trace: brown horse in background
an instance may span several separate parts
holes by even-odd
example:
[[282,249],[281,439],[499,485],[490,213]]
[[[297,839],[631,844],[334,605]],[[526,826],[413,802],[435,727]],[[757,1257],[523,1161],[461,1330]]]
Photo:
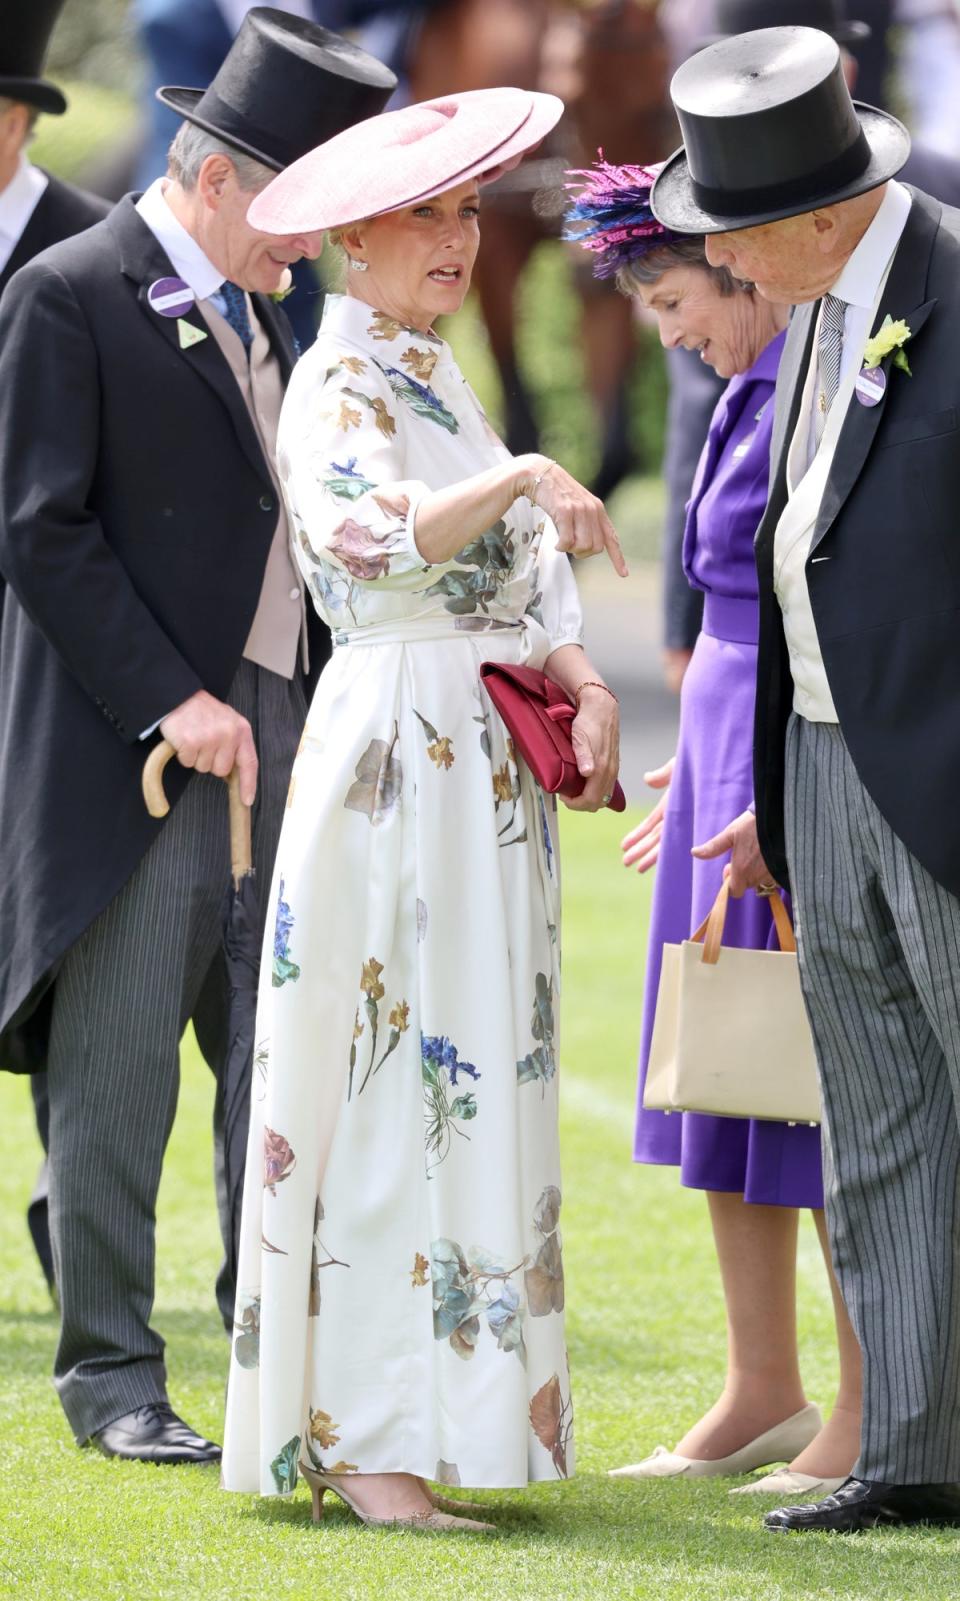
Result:
[[[555,135],[536,154],[484,195],[484,243],[474,279],[503,391],[507,441],[514,453],[537,448],[538,431],[533,407],[518,365],[515,329],[517,292],[521,276],[537,244],[559,234],[558,206],[546,217],[533,206],[534,192],[545,187],[556,197],[565,167],[579,168],[594,160],[599,147],[610,161],[644,163],[663,158],[676,142],[668,91],[668,55],[652,0],[458,0],[435,0],[417,35],[408,65],[411,99],[419,100],[453,92],[508,84],[558,93],[568,106]],[[626,389],[637,351],[630,304],[611,285],[593,280],[587,262],[577,262],[574,269],[582,306],[582,335],[587,385],[600,421],[603,454],[593,488],[604,497],[631,467]]]

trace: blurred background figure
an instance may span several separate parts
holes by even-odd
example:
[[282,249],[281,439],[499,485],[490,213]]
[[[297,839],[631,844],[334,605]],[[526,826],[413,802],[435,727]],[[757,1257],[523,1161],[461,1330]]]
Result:
[[[64,0],[8,0],[0,40],[0,294],[15,272],[46,247],[90,227],[108,212],[104,201],[50,175],[29,160],[28,150],[39,115],[63,116],[69,102],[59,88],[42,76],[50,37]],[[27,1213],[29,1230],[49,1288],[54,1292],[54,1271],[48,1221],[48,1169],[45,1155]],[[49,1112],[46,1075],[38,1072],[31,1077],[38,1132],[45,1154],[48,1146]],[[5,584],[0,574],[0,616],[2,620]]]
[[960,152],[960,21],[955,0],[894,0],[894,20],[899,26],[899,63],[907,120],[918,141],[946,156],[956,158]]

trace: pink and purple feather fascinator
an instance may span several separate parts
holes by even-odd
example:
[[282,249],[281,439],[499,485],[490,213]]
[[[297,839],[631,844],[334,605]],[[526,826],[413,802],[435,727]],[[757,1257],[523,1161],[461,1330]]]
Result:
[[[598,161],[589,168],[568,171],[566,188],[577,196],[565,215],[564,239],[578,243],[595,255],[593,270],[595,278],[606,279],[613,277],[621,267],[681,236],[664,227],[654,216],[650,207],[650,196],[654,182],[661,169],[660,164],[648,166],[615,165],[605,161],[601,150]],[[582,187],[576,180],[584,180]]]

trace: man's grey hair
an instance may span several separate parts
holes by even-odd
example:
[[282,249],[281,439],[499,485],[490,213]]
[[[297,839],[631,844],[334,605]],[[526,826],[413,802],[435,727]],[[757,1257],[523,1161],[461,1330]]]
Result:
[[240,189],[245,192],[260,191],[277,173],[266,165],[240,152],[213,134],[188,121],[183,121],[168,151],[168,174],[185,190],[190,191],[196,187],[203,162],[211,155],[221,155],[227,157],[235,169]]

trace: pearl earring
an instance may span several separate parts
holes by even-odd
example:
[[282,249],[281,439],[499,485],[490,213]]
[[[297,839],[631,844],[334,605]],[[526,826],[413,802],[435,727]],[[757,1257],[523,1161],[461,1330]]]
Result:
[[369,262],[360,259],[350,258],[350,265],[351,269],[358,272],[366,272],[369,266]]

